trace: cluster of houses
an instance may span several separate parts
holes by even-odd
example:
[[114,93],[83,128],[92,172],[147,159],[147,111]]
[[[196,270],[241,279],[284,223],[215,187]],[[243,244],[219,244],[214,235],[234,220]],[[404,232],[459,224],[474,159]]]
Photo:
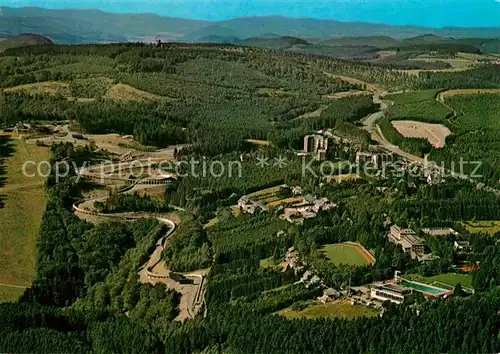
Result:
[[287,208],[284,208],[284,211],[282,215],[280,215],[280,219],[285,220],[291,223],[301,225],[305,219],[310,219],[316,217],[317,213],[321,211],[328,211],[338,207],[337,204],[330,201],[326,197],[318,198],[314,196],[310,195],[306,195],[303,200],[303,201],[295,204],[291,207]]
[[241,197],[238,201],[238,207],[240,208],[241,212],[249,214],[253,214],[257,211],[267,211],[268,209],[266,206],[258,202],[251,200],[244,196],[245,197]]
[[[331,202],[327,197],[318,197],[308,194],[303,197],[298,197],[299,201],[292,204],[288,207],[279,206],[279,210],[284,212],[280,215],[280,219],[285,220],[291,223],[299,225],[303,224],[304,220],[316,217],[319,212],[324,211],[328,211],[338,207],[336,203]],[[269,210],[268,206],[258,201],[253,200],[243,195],[238,201],[238,207],[242,213],[251,214],[258,212],[265,212]],[[292,188],[291,190],[294,195],[299,195],[303,192],[302,188],[297,186]]]
[[322,280],[319,276],[314,274],[313,271],[309,270],[304,271],[305,269],[304,265],[300,261],[298,253],[294,247],[290,247],[287,251],[285,255],[285,260],[283,270],[292,269],[296,275],[303,273],[299,281],[301,283],[303,283],[306,288],[317,287],[323,287],[323,294],[317,299],[323,303],[324,303],[338,299],[341,295],[343,294],[335,289],[331,288],[325,286]]

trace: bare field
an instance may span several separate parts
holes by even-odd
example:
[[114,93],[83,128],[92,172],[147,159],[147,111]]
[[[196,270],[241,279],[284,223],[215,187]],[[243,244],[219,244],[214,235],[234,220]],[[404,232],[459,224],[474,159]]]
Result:
[[402,135],[407,138],[419,138],[428,140],[430,144],[436,148],[441,148],[445,146],[445,140],[447,136],[452,135],[449,129],[443,125],[439,124],[435,124],[425,123],[414,121],[391,121],[393,127]]

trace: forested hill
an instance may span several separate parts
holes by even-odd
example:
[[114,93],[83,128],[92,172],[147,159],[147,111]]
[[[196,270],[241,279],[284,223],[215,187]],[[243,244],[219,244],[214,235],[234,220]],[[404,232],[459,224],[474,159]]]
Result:
[[332,20],[300,19],[274,16],[237,18],[223,21],[213,22],[166,17],[152,14],[112,14],[97,10],[53,10],[31,7],[19,8],[1,7],[0,35],[11,36],[26,32],[32,32],[35,27],[38,33],[48,37],[61,44],[69,44],[99,42],[149,41],[158,38],[166,40],[179,40],[183,39],[195,42],[202,38],[213,36],[235,37],[241,39],[258,36],[267,33],[274,33],[280,36],[298,36],[302,38],[318,38],[325,39],[346,36],[390,36],[396,38],[406,38],[430,33],[438,36],[451,37],[464,37],[495,38],[500,37],[500,28],[444,28],[440,29],[411,26],[395,26],[357,22],[344,22]]
[[[370,96],[352,97],[332,102],[331,94],[365,88],[330,76],[325,73],[349,76],[393,89],[499,87],[500,83],[496,65],[486,65],[470,71],[454,73],[424,73],[419,76],[405,74],[397,70],[388,70],[389,64],[382,66],[256,48],[219,45],[168,44],[161,47],[132,44],[63,46],[36,46],[9,49],[0,58],[1,87],[5,89],[1,96],[0,124],[4,127],[11,127],[20,121],[57,120],[76,120],[86,133],[113,133],[133,134],[140,143],[162,147],[177,143],[192,143],[194,148],[209,155],[243,148],[245,139],[261,139],[274,141],[278,146],[299,148],[303,135],[325,127],[334,127],[346,134],[357,135],[355,140],[367,142],[367,136],[355,129],[352,122],[374,109]],[[311,112],[316,112],[312,117],[306,116]],[[124,97],[123,89],[130,93]]]
[[55,44],[52,40],[46,37],[37,34],[23,33],[17,36],[8,38],[0,41],[0,53],[7,49],[25,46],[34,45],[46,45]]

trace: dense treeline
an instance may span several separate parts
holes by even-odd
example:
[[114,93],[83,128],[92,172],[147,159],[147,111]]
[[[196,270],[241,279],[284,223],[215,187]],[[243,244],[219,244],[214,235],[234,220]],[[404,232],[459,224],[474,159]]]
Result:
[[94,205],[99,212],[106,213],[140,212],[158,213],[168,211],[169,209],[162,201],[156,200],[147,195],[140,196],[136,191],[134,194],[121,194],[123,193],[111,194],[104,202],[95,202]]
[[453,134],[446,139],[445,148],[432,151],[430,156],[433,161],[437,161],[448,169],[457,173],[464,173],[491,185],[496,185],[500,177],[500,156],[498,155],[500,130],[498,122],[500,107],[500,102],[498,94],[483,94],[479,95],[466,95],[447,98],[445,103],[452,107],[458,113],[458,117],[452,121],[450,128]]
[[400,147],[404,151],[406,151],[416,156],[423,157],[427,154],[431,152],[433,148],[429,141],[424,139],[414,138],[409,138],[405,137],[396,130],[392,124],[390,116],[386,116],[378,121],[378,125],[380,128],[384,137],[390,142],[395,145]]
[[183,219],[181,224],[173,235],[168,239],[166,248],[162,256],[166,261],[170,269],[174,271],[185,272],[201,269],[209,267],[212,261],[212,257],[210,247],[210,243],[205,231],[199,221],[191,216],[186,215]]
[[500,202],[495,194],[484,191],[478,191],[468,182],[434,185],[427,188],[421,188],[413,197],[398,201],[394,204],[396,209],[404,210],[408,217],[416,219],[426,217],[441,220],[497,220],[500,216]]

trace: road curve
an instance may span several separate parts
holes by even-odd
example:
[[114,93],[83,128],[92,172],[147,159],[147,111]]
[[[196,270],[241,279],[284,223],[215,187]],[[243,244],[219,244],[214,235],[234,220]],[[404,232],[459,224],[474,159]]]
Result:
[[[166,217],[152,213],[101,213],[82,208],[83,204],[99,201],[105,201],[108,197],[102,197],[98,198],[89,198],[73,204],[72,207],[75,213],[100,217],[127,220],[131,220],[143,218],[149,218],[154,219],[167,226],[168,228],[165,234],[156,242],[156,246],[146,263],[141,268],[139,273],[141,277],[140,279],[141,283],[147,283],[153,280],[153,283],[157,281],[164,283],[168,287],[180,291],[181,286],[176,286],[175,282],[170,278],[169,271],[165,273],[156,273],[154,270],[162,260],[162,254],[166,246],[167,239],[175,233],[177,225],[171,220]],[[198,281],[197,287],[193,297],[184,302],[181,296],[181,303],[185,302],[188,317],[192,319],[196,314],[196,308],[200,308],[204,301],[203,297],[204,275],[196,273],[188,273],[185,277],[194,281]],[[134,190],[141,183],[141,179],[137,179],[117,192],[120,193],[126,193]],[[77,170],[80,177],[87,178],[90,168]],[[155,188],[160,184],[167,184],[168,182],[158,183],[150,185],[141,185],[141,189]],[[180,292],[188,297],[191,295],[189,291]],[[98,177],[106,178],[106,175]],[[179,317],[180,321],[185,318]]]

